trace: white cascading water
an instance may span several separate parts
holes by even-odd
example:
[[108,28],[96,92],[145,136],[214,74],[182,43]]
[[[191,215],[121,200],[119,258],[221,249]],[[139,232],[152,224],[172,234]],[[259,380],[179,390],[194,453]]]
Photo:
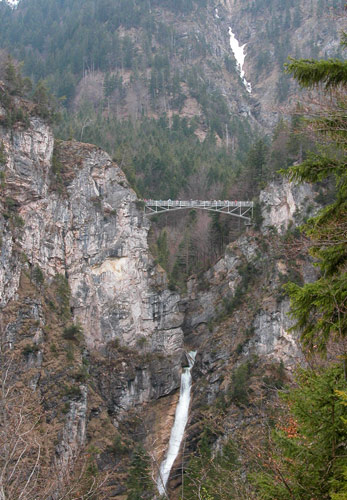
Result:
[[171,469],[178,454],[183,437],[188,417],[190,401],[191,384],[192,382],[191,371],[194,364],[196,353],[195,351],[190,351],[187,355],[189,366],[184,368],[181,377],[181,384],[179,401],[176,408],[174,423],[171,432],[168,450],[165,458],[160,465],[159,474],[157,481],[157,487],[160,495],[163,495],[166,491],[166,486],[170,473]]
[[230,46],[237,62],[237,65],[241,79],[247,91],[250,93],[252,92],[251,84],[246,80],[245,75],[243,68],[244,63],[246,55],[245,52],[245,48],[246,44],[241,46],[235,36],[230,26],[229,28]]

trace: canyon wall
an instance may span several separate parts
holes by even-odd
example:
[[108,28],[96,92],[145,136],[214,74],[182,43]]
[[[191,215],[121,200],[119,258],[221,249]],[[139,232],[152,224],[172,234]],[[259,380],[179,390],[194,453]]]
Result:
[[[9,345],[15,359],[18,373],[41,397],[52,432],[59,444],[54,447],[59,465],[67,467],[79,455],[81,448],[93,440],[102,448],[111,443],[116,429],[131,408],[140,408],[146,403],[170,394],[179,387],[183,349],[182,314],[179,309],[179,294],[168,289],[166,275],[149,254],[147,239],[149,224],[143,215],[143,209],[121,170],[108,155],[95,146],[73,142],[55,142],[50,128],[41,119],[32,118],[28,129],[19,125],[14,130],[0,129],[0,141],[3,149],[0,229],[1,233],[0,290],[2,314],[2,345]],[[101,432],[105,422],[110,426],[108,433]]]

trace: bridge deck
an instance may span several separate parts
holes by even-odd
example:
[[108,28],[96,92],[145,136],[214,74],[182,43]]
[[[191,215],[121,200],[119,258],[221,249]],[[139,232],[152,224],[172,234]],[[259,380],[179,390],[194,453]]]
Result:
[[253,202],[247,201],[213,200],[201,201],[203,200],[172,200],[143,200],[146,206],[151,207],[159,206],[168,207],[216,207],[214,206],[223,207],[229,207],[227,206],[236,207],[253,207]]
[[250,201],[213,200],[151,200],[143,200],[145,206],[143,207],[147,216],[169,211],[185,209],[196,209],[207,210],[226,214],[241,218],[250,223],[253,212],[254,203]]

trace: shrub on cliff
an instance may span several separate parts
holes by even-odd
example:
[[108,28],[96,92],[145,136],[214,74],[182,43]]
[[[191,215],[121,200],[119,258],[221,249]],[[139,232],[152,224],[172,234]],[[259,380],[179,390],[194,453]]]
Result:
[[83,332],[82,327],[78,324],[72,324],[64,328],[63,337],[64,339],[74,341],[78,341],[81,339],[82,333]]

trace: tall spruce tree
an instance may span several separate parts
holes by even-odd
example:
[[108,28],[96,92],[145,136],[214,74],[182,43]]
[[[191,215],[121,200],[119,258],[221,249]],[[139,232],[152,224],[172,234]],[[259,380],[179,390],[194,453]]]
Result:
[[139,445],[135,450],[133,454],[130,466],[127,484],[127,500],[144,500],[153,498],[154,490],[154,484],[150,476],[150,460],[145,450]]
[[[347,75],[347,62],[336,60],[319,61],[311,60],[291,60],[287,65],[287,72],[293,74],[301,86],[308,88],[318,87],[327,97],[322,111],[315,109],[311,112],[316,116],[310,118],[309,125],[323,143],[319,154],[311,154],[304,162],[289,169],[287,174],[291,180],[313,183],[333,178],[336,186],[336,196],[334,202],[322,209],[317,216],[308,220],[303,229],[304,233],[309,237],[311,244],[310,252],[320,267],[321,275],[319,279],[302,287],[292,283],[287,284],[287,290],[290,294],[292,315],[296,320],[295,328],[300,329],[303,344],[310,349],[325,351],[330,340],[341,340],[347,336],[347,165],[346,158],[347,136],[347,101],[346,97]],[[347,47],[346,35],[343,35],[342,46]]]

